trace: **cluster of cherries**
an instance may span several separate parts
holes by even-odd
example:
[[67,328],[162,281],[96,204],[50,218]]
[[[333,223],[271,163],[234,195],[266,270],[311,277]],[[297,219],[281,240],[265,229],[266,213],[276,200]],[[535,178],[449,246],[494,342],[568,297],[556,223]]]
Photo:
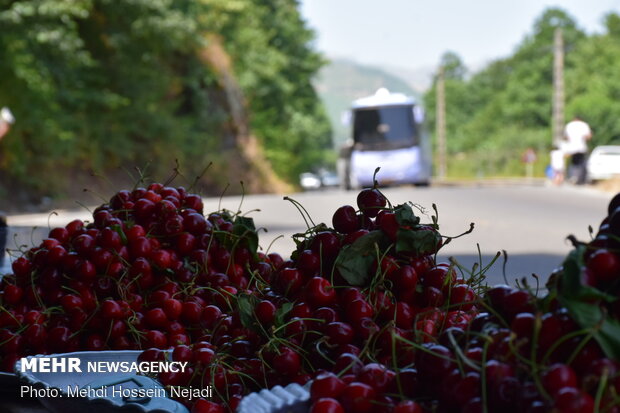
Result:
[[[518,412],[620,412],[620,362],[606,353],[591,331],[578,324],[559,298],[563,293],[552,284],[548,294],[540,298],[528,290],[499,285],[479,294],[472,281],[463,279],[452,266],[433,259],[442,239],[430,237],[418,248],[402,241],[419,232],[437,233],[437,225],[412,221],[407,208],[391,206],[376,188],[361,191],[356,209],[345,205],[333,213],[332,228],[317,226],[298,238],[298,246],[289,260],[281,262],[271,257],[273,271],[232,303],[231,322],[248,333],[214,349],[214,358],[207,363],[196,361],[191,377],[186,377],[186,385],[213,384],[222,400],[201,401],[193,406],[195,412],[224,412],[224,406],[235,407],[245,391],[311,381],[310,413],[394,412],[472,412],[495,411]],[[581,274],[593,271],[593,258],[601,255],[598,237],[583,250]],[[617,292],[620,273],[604,273],[606,293]],[[344,275],[349,265],[353,260],[360,272],[368,271],[363,283]],[[365,268],[354,257],[369,254],[373,257]],[[610,203],[610,210],[616,210],[619,196]],[[605,224],[615,223],[612,213]],[[356,253],[347,255],[348,248]]]
[[23,355],[106,349],[145,349],[139,359],[186,361],[190,367],[182,372],[161,373],[158,378],[163,385],[213,389],[212,399],[178,400],[196,413],[234,412],[246,393],[279,385],[311,383],[311,413],[377,412],[381,413],[506,411],[511,412],[620,412],[620,363],[600,340],[595,327],[582,325],[573,312],[575,281],[602,314],[618,320],[620,195],[611,200],[609,215],[590,244],[579,244],[569,262],[577,264],[577,281],[571,280],[570,264],[553,276],[546,297],[538,298],[528,290],[502,286],[484,289],[479,278],[434,258],[448,239],[439,234],[437,222],[422,223],[410,204],[393,206],[376,187],[360,191],[356,207],[345,205],[334,211],[331,227],[321,224],[295,236],[297,247],[289,258],[259,252],[256,232],[250,219],[224,211],[204,216],[201,198],[182,189],[154,183],[145,188],[119,192],[94,211],[92,224],[74,220],[65,227],[51,230],[48,238],[13,262],[13,274],[3,277],[0,320],[0,363],[9,372],[17,359]]
[[[376,377],[386,369],[382,366],[396,366],[402,379],[416,380],[415,368],[405,368],[415,364],[416,343],[434,342],[447,330],[465,327],[477,314],[478,293],[448,263],[435,263],[434,255],[443,242],[435,224],[420,224],[409,206],[389,206],[379,190],[371,187],[358,195],[357,209],[345,205],[334,212],[331,228],[320,224],[295,237],[299,246],[286,261],[276,254],[269,254],[265,259],[271,270],[254,271],[250,288],[239,291],[229,302],[229,307],[211,303],[204,308],[219,316],[199,342],[192,345],[183,344],[173,347],[170,357],[175,361],[189,361],[191,369],[183,374],[161,374],[159,379],[164,385],[213,386],[215,397],[194,403],[191,408],[195,412],[233,411],[247,392],[295,382],[305,384],[321,373],[346,371],[348,366],[374,362],[363,370]],[[406,244],[405,248],[397,249],[398,238],[419,232],[424,233],[425,245]],[[359,258],[366,264],[359,280],[347,279],[342,269],[356,263]],[[407,409],[415,405],[403,394],[395,397],[385,395],[385,412],[398,400]],[[148,349],[141,357],[147,360],[159,359],[164,356],[160,350]],[[376,400],[371,397],[365,401],[372,409],[376,409]],[[355,401],[361,397],[354,390],[349,397]],[[374,390],[378,396],[389,387],[385,386]],[[363,411],[351,406],[348,411]],[[356,253],[343,253],[350,248]]]
[[189,193],[184,189],[152,184],[145,188],[119,191],[105,204],[95,209],[91,224],[75,220],[62,227],[52,229],[40,245],[26,251],[12,263],[13,274],[4,276],[1,281],[0,344],[0,362],[3,371],[12,371],[15,361],[26,355],[71,352],[81,350],[123,350],[155,347],[162,348],[198,341],[216,317],[205,307],[214,302],[225,309],[230,298],[240,289],[247,288],[253,272],[271,268],[266,257],[251,253],[247,234],[252,230],[227,213],[203,215],[203,202],[198,195]]

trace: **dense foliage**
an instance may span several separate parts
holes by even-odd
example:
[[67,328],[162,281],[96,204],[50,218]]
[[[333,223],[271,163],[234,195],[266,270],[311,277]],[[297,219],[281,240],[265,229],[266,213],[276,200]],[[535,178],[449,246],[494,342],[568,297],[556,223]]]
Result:
[[[565,116],[567,120],[578,114],[592,126],[594,134],[591,146],[620,142],[620,104],[617,98],[620,88],[618,77],[614,75],[620,62],[620,17],[612,12],[605,19],[605,33],[588,35],[581,30],[574,19],[561,9],[552,8],[545,11],[535,23],[532,31],[516,48],[512,56],[493,61],[481,70],[469,76],[460,58],[453,53],[445,53],[440,64],[446,67],[446,98],[448,151],[452,161],[448,169],[449,175],[454,176],[467,173],[487,176],[523,173],[521,155],[529,146],[538,152],[538,169],[540,173],[548,162],[548,155],[552,143],[553,43],[555,28],[562,28],[565,50]],[[436,81],[425,97],[431,124],[435,121]]]
[[[312,33],[301,19],[296,0],[261,1],[141,0],[0,0],[0,106],[9,106],[18,120],[0,145],[0,196],[6,199],[18,187],[37,194],[57,197],[67,194],[75,183],[66,178],[88,176],[89,170],[113,179],[127,174],[118,170],[149,166],[150,176],[165,177],[178,162],[190,178],[213,162],[213,168],[224,171],[231,162],[219,154],[238,152],[239,133],[256,134],[276,172],[285,179],[293,180],[298,173],[309,168],[331,144],[329,124],[310,82],[323,62],[311,48]],[[229,73],[218,72],[204,55],[214,43],[222,45],[220,59],[228,62]],[[242,91],[234,102],[222,81],[224,75]],[[242,107],[249,128],[233,116],[233,106]],[[230,182],[204,182],[214,189]]]

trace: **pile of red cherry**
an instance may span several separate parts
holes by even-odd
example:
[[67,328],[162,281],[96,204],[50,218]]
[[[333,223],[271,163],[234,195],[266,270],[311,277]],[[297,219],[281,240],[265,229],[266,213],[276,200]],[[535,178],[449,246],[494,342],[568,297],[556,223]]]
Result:
[[166,187],[160,184],[152,184],[146,188],[138,188],[132,191],[122,190],[94,211],[91,224],[76,220],[62,227],[52,229],[40,245],[26,251],[12,263],[13,274],[5,276],[1,281],[2,303],[0,318],[0,354],[3,371],[11,371],[16,360],[25,355],[108,349],[121,350],[155,347],[162,348],[195,341],[203,335],[206,304],[217,303],[222,306],[241,289],[248,287],[253,271],[263,265],[270,268],[266,258],[251,252],[256,235],[249,221],[226,213],[203,215],[203,203],[198,195],[189,193],[183,188]]
[[213,388],[214,398],[183,401],[193,412],[234,412],[243,396],[250,392],[292,382],[311,383],[311,412],[453,412],[504,411],[620,412],[620,255],[620,193],[611,201],[609,214],[593,240],[586,244],[577,241],[562,270],[552,276],[546,296],[538,298],[528,290],[504,286],[484,287],[484,274],[472,274],[449,263],[435,262],[436,253],[449,239],[440,234],[436,216],[422,224],[418,208],[411,204],[391,205],[377,187],[360,191],[356,206],[342,206],[335,211],[331,227],[321,224],[295,236],[297,248],[286,261],[277,252],[266,255],[258,251],[258,237],[251,219],[225,210],[204,216],[201,198],[182,189],[155,184],[130,191],[120,191],[94,211],[92,223],[76,221],[50,231],[49,237],[13,262],[13,274],[3,277],[0,320],[0,356],[3,370],[10,371],[16,360],[24,355],[107,349],[144,349],[140,359],[187,361],[190,367],[186,372],[161,374],[158,379],[165,385]]

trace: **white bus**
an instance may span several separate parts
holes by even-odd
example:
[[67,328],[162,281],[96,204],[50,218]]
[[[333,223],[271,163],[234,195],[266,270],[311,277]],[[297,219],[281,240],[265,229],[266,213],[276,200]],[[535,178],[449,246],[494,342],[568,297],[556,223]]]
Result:
[[342,187],[347,189],[373,186],[373,173],[377,167],[381,168],[376,178],[381,185],[402,184],[411,184],[423,186],[429,185],[431,177],[431,156],[430,139],[423,127],[423,109],[413,98],[400,93],[390,93],[387,89],[381,88],[374,95],[353,101],[350,114],[351,138],[341,149],[338,161],[338,173]]

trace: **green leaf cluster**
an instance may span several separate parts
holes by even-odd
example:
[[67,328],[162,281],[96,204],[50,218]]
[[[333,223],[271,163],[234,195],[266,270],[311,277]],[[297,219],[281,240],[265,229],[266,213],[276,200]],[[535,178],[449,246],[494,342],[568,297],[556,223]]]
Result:
[[609,316],[603,309],[601,302],[613,302],[619,299],[593,287],[584,285],[581,280],[581,271],[584,266],[583,258],[586,247],[582,245],[571,252],[563,264],[563,274],[557,285],[557,293],[560,303],[567,308],[572,318],[583,328],[589,331],[609,358],[620,359],[620,321]]
[[[0,195],[6,197],[14,190],[23,188],[43,196],[61,196],[72,190],[70,176],[82,176],[91,171],[114,178],[120,169],[149,166],[149,174],[156,179],[167,176],[178,163],[189,177],[198,175],[211,160],[215,165],[214,177],[232,166],[220,156],[222,151],[234,149],[236,143],[230,104],[218,73],[201,58],[212,36],[222,39],[225,53],[230,62],[230,76],[239,86],[243,95],[236,104],[247,108],[251,132],[259,138],[277,174],[290,180],[323,158],[331,143],[329,123],[311,82],[324,60],[310,47],[314,35],[300,18],[297,1],[223,0],[0,0],[0,106],[9,106],[18,120],[0,144]],[[212,185],[227,185],[212,178]]]

